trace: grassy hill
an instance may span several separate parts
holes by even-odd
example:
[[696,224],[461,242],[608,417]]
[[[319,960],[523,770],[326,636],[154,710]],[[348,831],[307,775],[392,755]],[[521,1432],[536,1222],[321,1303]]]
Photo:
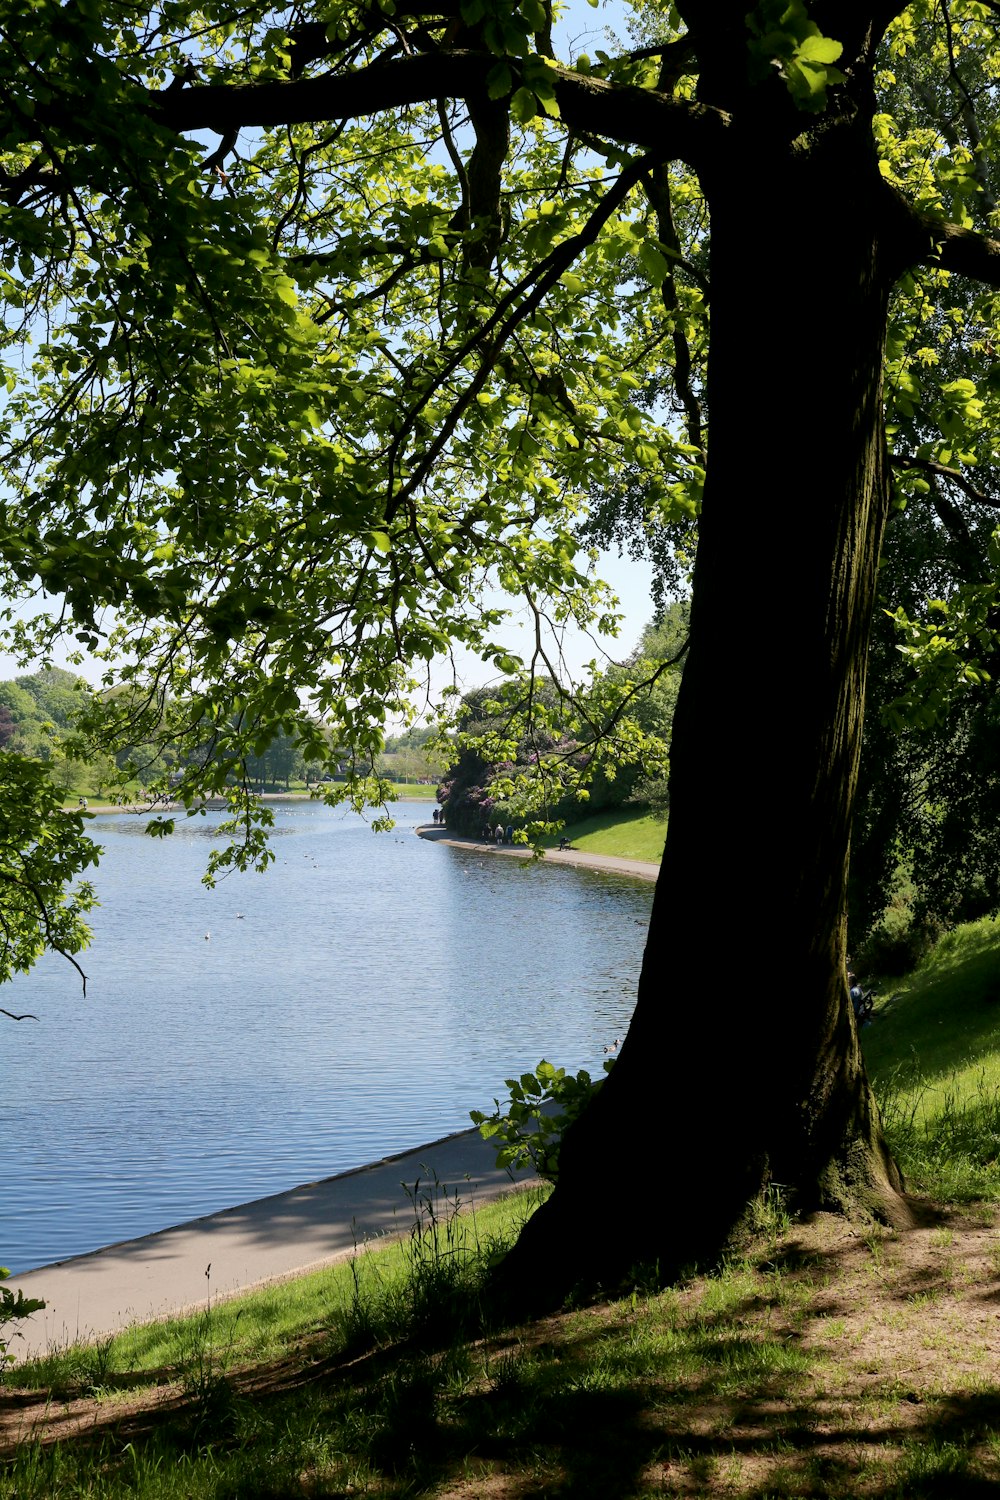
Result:
[[945,935],[919,969],[877,1002],[874,1021],[862,1034],[864,1053],[878,1092],[885,1122],[912,1189],[956,1200],[1000,1197],[1000,924],[989,917]]
[[[935,1196],[916,1204],[911,1228],[848,1224],[825,1215],[792,1224],[776,1190],[754,1206],[722,1265],[662,1289],[652,1272],[638,1275],[622,1297],[568,1309],[539,1323],[504,1323],[485,1314],[482,1292],[491,1262],[538,1200],[522,1196],[464,1219],[438,1198],[431,1230],[333,1269],[216,1306],[192,1319],[146,1328],[9,1373],[0,1397],[0,1498],[42,1500],[101,1495],[104,1500],[202,1500],[360,1495],[447,1500],[525,1500],[529,1497],[701,1497],[705,1500],[912,1500],[982,1500],[1000,1487],[1000,1277],[997,1091],[1000,1086],[1000,927],[984,921],[948,936],[914,975],[881,998],[863,1041],[912,1190]],[[619,1203],[612,1184],[595,1184],[594,1214],[684,1213],[665,1182],[652,1182],[647,1203]]]

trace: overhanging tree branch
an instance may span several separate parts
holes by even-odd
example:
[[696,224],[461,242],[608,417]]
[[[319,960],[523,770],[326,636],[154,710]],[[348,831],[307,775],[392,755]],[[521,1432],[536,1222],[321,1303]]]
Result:
[[[162,123],[181,132],[208,129],[224,134],[234,128],[312,123],[367,116],[385,110],[483,93],[496,60],[489,52],[456,51],[397,58],[344,74],[252,85],[236,84],[206,85],[149,93],[149,110]],[[728,129],[728,115],[708,106],[632,86],[614,84],[555,66],[550,71],[561,118],[572,129],[582,129],[622,143],[657,152],[664,160],[678,158],[697,168],[714,155]]]
[[913,455],[893,455],[891,462],[894,468],[919,470],[935,478],[943,478],[958,486],[972,501],[994,508],[1000,508],[1000,499],[977,488],[961,471],[949,466]]
[[474,349],[487,353],[479,369],[453,406],[416,468],[396,493],[392,493],[398,463],[407,439],[429,396],[425,392],[407,413],[388,453],[389,493],[384,519],[391,521],[403,503],[422,485],[465,411],[484,386],[496,362],[497,356],[521,322],[536,309],[546,294],[585,248],[592,244],[603,224],[617,211],[653,163],[643,157],[624,170],[614,185],[608,190],[581,230],[558,245],[535,270],[508,292],[488,319],[453,353],[444,369],[436,375],[435,390],[456,370]]
[[[339,55],[342,51],[343,42],[330,39],[328,26],[325,21],[302,22],[291,29],[289,35],[292,78],[300,78],[309,64]],[[394,9],[394,16],[401,20],[437,21],[443,23],[456,21],[460,14],[457,0],[407,0]],[[355,30],[373,33],[386,27],[386,13],[376,6],[360,12],[355,23]]]

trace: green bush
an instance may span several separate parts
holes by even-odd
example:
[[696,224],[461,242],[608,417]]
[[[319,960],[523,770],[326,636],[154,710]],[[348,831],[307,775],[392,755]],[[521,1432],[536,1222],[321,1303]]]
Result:
[[[21,1290],[14,1292],[9,1288],[0,1286],[0,1374],[5,1369],[9,1361],[9,1348],[12,1337],[21,1337],[20,1330],[15,1328],[7,1335],[7,1325],[24,1319],[45,1307],[44,1300],[25,1298]],[[6,1279],[10,1273],[6,1267],[0,1267],[0,1281]]]
[[[555,1183],[557,1177],[559,1148],[563,1132],[579,1115],[603,1080],[594,1081],[585,1069],[571,1075],[543,1059],[533,1073],[523,1073],[520,1078],[504,1080],[511,1095],[503,1106],[497,1099],[493,1115],[474,1110],[469,1113],[484,1139],[495,1141],[497,1165],[502,1168],[533,1168],[540,1177]],[[605,1072],[611,1068],[613,1058],[604,1063]],[[557,1107],[546,1110],[545,1105]]]
[[855,956],[855,968],[858,973],[892,976],[899,976],[910,972],[928,955],[944,931],[943,925],[930,914],[904,922],[885,920],[869,934]]

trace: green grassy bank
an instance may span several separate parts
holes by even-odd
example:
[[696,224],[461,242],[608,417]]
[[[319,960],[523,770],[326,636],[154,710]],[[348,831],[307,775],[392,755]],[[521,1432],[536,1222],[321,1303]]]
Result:
[[[432,1496],[439,1500],[525,1500],[529,1497],[735,1497],[739,1500],[909,1500],[913,1496],[981,1499],[1000,1487],[1000,1331],[996,1331],[1000,1278],[995,1201],[1000,1195],[1000,928],[986,921],[947,936],[915,974],[882,995],[862,1039],[911,1188],[926,1198],[912,1228],[896,1231],[830,1219],[791,1224],[777,1192],[756,1204],[721,1267],[664,1289],[640,1275],[620,1298],[568,1309],[539,1323],[497,1323],[487,1315],[482,1294],[489,1269],[538,1199],[518,1197],[463,1219],[440,1197],[424,1203],[419,1231],[402,1244],[180,1321],[149,1327],[9,1373],[0,1392],[0,1496],[7,1500],[257,1500]],[[663,1182],[652,1182],[649,1203],[617,1203],[612,1186],[595,1187],[594,1214],[684,1213]]]
[[[640,809],[619,809],[612,811],[599,813],[566,825],[564,833],[574,848],[587,852],[609,855],[658,863],[662,855],[666,832],[666,821]],[[558,847],[559,835],[544,841],[548,847]]]
[[901,982],[886,983],[877,1002],[874,1021],[862,1034],[865,1056],[879,1095],[885,1123],[913,1190],[953,1200],[1000,1199],[1000,925],[989,917],[946,934],[916,971]]

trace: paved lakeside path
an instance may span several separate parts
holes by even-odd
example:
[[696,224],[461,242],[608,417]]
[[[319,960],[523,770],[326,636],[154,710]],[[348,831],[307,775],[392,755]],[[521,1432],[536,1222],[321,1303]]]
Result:
[[11,1278],[3,1285],[46,1300],[46,1308],[19,1325],[25,1337],[12,1339],[11,1354],[19,1362],[77,1342],[97,1341],[133,1324],[153,1321],[205,1306],[207,1292],[213,1303],[243,1291],[316,1270],[346,1258],[367,1241],[408,1235],[415,1219],[410,1196],[419,1178],[421,1198],[437,1182],[453,1203],[456,1195],[463,1206],[487,1203],[517,1185],[538,1181],[529,1172],[513,1176],[495,1166],[493,1148],[474,1128],[351,1171]]
[[[563,864],[605,872],[616,873],[655,882],[659,872],[659,863],[570,849],[565,850],[547,849],[543,856],[544,862]],[[458,847],[474,848],[484,854],[529,859],[533,858],[533,850],[522,846],[499,845],[469,836],[451,834],[437,824],[418,825],[414,832],[420,837]]]

